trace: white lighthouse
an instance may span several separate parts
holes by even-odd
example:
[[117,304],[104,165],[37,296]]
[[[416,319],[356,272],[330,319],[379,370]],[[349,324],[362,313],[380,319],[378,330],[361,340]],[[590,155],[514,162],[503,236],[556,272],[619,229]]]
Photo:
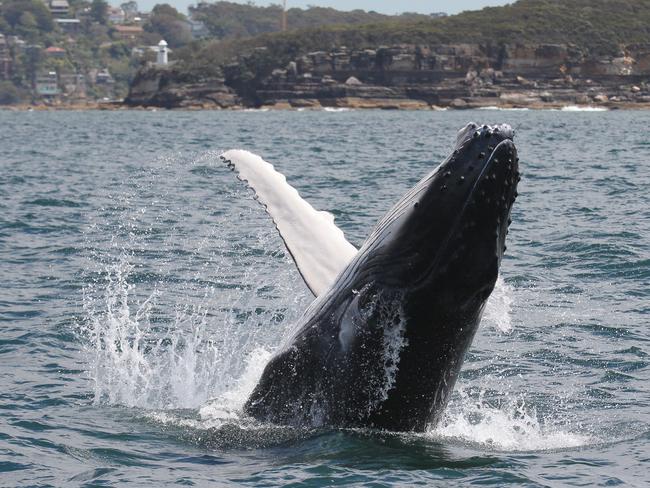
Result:
[[168,44],[165,40],[161,40],[158,44],[157,61],[157,65],[168,65]]

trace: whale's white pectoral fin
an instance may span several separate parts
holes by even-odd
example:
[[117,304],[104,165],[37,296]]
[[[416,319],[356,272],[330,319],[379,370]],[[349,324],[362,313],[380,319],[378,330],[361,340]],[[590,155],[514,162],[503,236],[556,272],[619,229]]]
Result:
[[343,233],[334,223],[333,214],[316,210],[300,196],[296,189],[287,183],[285,176],[275,170],[273,166],[258,156],[247,151],[239,150],[231,150],[222,154],[221,158],[237,173],[239,179],[246,182],[255,193],[257,200],[263,205],[275,224],[299,271],[311,291],[317,296],[328,290],[338,275],[347,265],[357,253],[357,249],[347,241]]

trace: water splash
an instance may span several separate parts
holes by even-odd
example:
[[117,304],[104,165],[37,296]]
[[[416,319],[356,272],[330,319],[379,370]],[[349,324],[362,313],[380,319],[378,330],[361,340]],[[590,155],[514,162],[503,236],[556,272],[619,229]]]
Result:
[[[259,291],[259,287],[231,290],[242,295],[220,309],[219,305],[224,297],[214,289],[208,287],[199,303],[176,306],[170,318],[159,305],[169,298],[163,290],[155,289],[144,299],[138,299],[143,294],[129,279],[135,271],[125,256],[119,263],[109,266],[105,273],[105,284],[86,291],[86,314],[89,321],[82,332],[90,376],[94,384],[94,403],[156,409],[198,408],[211,398],[219,397],[231,410],[240,407],[250,392],[284,331],[296,317],[284,311],[289,319],[274,329],[260,327],[277,322],[278,309],[258,310],[252,314],[240,312]],[[251,270],[245,281],[255,281]],[[96,294],[96,289],[103,289],[102,293]]]
[[609,109],[605,107],[591,106],[582,106],[571,105],[567,106],[563,106],[560,110],[566,112],[605,112],[609,110]]
[[496,328],[503,333],[507,334],[511,333],[513,329],[512,320],[512,312],[514,291],[512,287],[506,283],[500,275],[499,275],[493,292],[489,299],[485,310],[484,317],[485,322]]
[[[135,180],[131,192],[116,196],[108,195],[105,208],[91,218],[92,223],[85,236],[89,254],[86,285],[84,291],[85,322],[80,331],[90,379],[94,384],[94,403],[161,410],[199,408],[212,398],[220,398],[235,409],[234,397],[242,398],[246,389],[252,389],[250,376],[254,363],[259,370],[304,309],[309,296],[270,222],[253,201],[239,194],[245,190],[225,172],[224,179],[232,184],[231,194],[223,191],[227,184],[219,185],[218,200],[210,192],[215,183],[206,178],[216,161],[217,153],[208,153],[187,162],[173,157],[150,163]],[[161,194],[159,181],[178,174],[180,165],[192,179],[181,183],[192,189],[177,195]],[[239,222],[247,220],[247,229],[255,229],[242,234]]]
[[385,373],[385,378],[383,386],[379,390],[379,398],[383,401],[388,400],[389,392],[395,384],[399,367],[401,351],[408,346],[408,340],[406,337],[406,318],[402,306],[401,297],[393,297],[392,299],[378,304],[380,307],[380,318],[379,323],[386,324],[384,327],[383,344],[383,365]]
[[257,348],[246,358],[246,366],[240,377],[235,380],[232,386],[217,397],[205,403],[199,410],[199,416],[202,422],[212,423],[216,425],[220,425],[225,421],[230,421],[236,419],[240,419],[242,410],[245,402],[255,387],[266,365],[271,358],[272,354],[269,350],[262,348]]
[[476,397],[471,396],[463,389],[458,389],[440,424],[426,435],[437,440],[454,440],[479,445],[483,448],[506,451],[534,451],[570,448],[592,444],[597,441],[591,436],[571,431],[555,419],[540,416],[534,406],[528,405],[523,397],[507,401],[499,405],[490,404],[484,397],[483,392]]

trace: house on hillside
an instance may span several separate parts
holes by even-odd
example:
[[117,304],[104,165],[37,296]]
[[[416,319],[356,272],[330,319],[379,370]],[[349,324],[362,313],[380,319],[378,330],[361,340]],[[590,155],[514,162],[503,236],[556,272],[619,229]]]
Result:
[[64,32],[69,33],[77,33],[80,29],[81,25],[81,21],[79,19],[63,18],[55,18],[54,21]]
[[114,85],[115,81],[107,68],[103,68],[105,69],[99,70],[94,76],[96,85]]
[[51,0],[49,4],[49,8],[51,13],[53,17],[58,18],[64,18],[69,17],[70,12],[70,8],[69,4],[67,0]]
[[51,46],[46,49],[45,48],[45,53],[48,57],[55,58],[65,58],[66,56],[66,50],[62,48],[54,46]]
[[126,21],[126,15],[123,9],[116,7],[109,7],[108,12],[108,20],[113,24],[124,24]]
[[142,26],[138,25],[115,25],[114,28],[117,37],[121,40],[136,40],[142,36],[144,32]]
[[44,97],[49,98],[58,96],[59,94],[57,73],[54,71],[49,71],[49,72],[38,75],[35,80],[35,90],[38,95]]
[[66,96],[72,99],[85,99],[87,96],[87,90],[85,77],[83,74],[73,73],[71,74],[62,74],[60,77],[60,82],[63,87],[63,90]]
[[202,21],[193,19],[192,17],[187,20],[193,40],[194,39],[201,39],[206,38],[210,36],[210,32],[207,27]]

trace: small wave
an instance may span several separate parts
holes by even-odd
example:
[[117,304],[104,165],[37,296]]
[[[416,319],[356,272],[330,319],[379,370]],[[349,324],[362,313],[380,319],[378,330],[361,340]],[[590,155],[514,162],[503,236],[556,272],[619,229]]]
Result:
[[569,105],[571,106],[565,106],[561,108],[561,111],[570,112],[605,112],[609,110],[605,107],[583,106]]
[[348,112],[352,111],[352,109],[345,107],[323,107],[322,111],[327,112],[331,112],[335,113],[342,112]]
[[501,111],[528,111],[531,109],[523,107],[519,108],[515,107],[506,107],[490,106],[486,106],[484,107],[479,107],[478,110],[482,110]]
[[206,449],[259,449],[275,447],[290,442],[296,442],[313,436],[319,432],[315,429],[299,428],[260,423],[251,418],[235,416],[229,421],[211,422],[189,417],[183,412],[148,412],[144,415],[143,420],[164,426],[166,431],[182,441],[194,444]]
[[71,200],[64,199],[48,198],[37,198],[37,199],[25,202],[25,204],[30,205],[48,207],[66,207],[77,208],[83,206],[79,203]]

